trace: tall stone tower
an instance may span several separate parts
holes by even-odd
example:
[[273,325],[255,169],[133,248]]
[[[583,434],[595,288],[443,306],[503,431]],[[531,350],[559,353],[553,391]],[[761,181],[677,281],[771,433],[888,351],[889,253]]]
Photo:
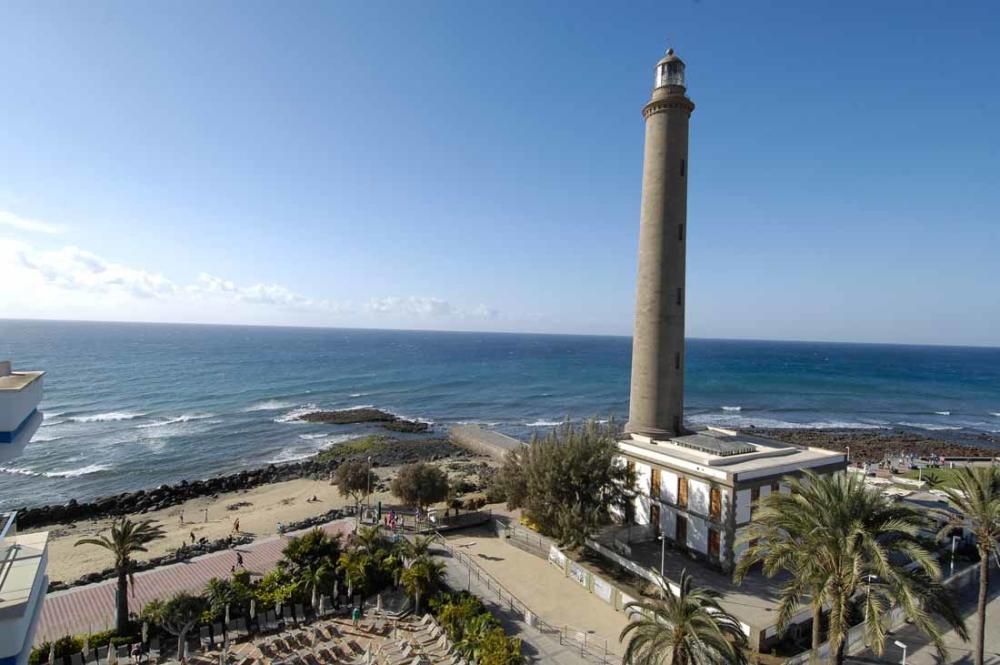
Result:
[[656,65],[653,91],[650,100],[642,110],[646,122],[636,307],[633,346],[629,419],[626,432],[660,438],[683,434],[683,396],[685,329],[685,265],[689,119],[695,105],[685,94],[685,64],[671,49]]

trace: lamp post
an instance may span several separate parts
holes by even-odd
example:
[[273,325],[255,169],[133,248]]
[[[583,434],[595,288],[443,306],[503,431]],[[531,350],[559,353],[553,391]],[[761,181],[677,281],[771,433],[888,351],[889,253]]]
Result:
[[366,499],[367,503],[367,511],[370,515],[371,499],[370,495],[371,487],[371,469],[372,457],[368,455],[367,460],[367,475],[366,479],[367,483]]
[[868,620],[869,606],[870,589],[872,580],[877,580],[879,576],[870,574],[865,576],[866,582],[866,594],[865,617],[865,624]]
[[660,577],[663,578],[664,577],[665,563],[665,543],[666,541],[665,534],[660,534],[658,537],[661,543],[660,571]]
[[896,646],[902,649],[902,654],[901,665],[905,665],[906,661],[907,645],[897,639],[894,643]]

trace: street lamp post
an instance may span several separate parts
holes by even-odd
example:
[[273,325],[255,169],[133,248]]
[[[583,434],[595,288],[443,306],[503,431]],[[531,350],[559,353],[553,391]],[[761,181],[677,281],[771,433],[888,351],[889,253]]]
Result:
[[878,576],[873,574],[865,575],[866,583],[866,594],[865,617],[865,624],[868,620],[869,607],[870,589],[872,580],[877,580]]
[[906,661],[907,645],[897,639],[894,643],[896,646],[902,649],[902,654],[901,665],[905,665]]
[[370,515],[371,503],[371,499],[370,495],[371,489],[371,469],[372,457],[368,455],[367,460],[367,476],[366,474],[367,489],[366,493],[367,509],[368,514]]
[[664,577],[665,563],[665,545],[666,539],[664,534],[658,535],[658,538],[661,542],[660,573],[660,577],[663,578]]

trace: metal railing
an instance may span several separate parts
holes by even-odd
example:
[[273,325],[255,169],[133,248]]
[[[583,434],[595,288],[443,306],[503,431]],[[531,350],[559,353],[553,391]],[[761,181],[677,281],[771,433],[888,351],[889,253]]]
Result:
[[453,558],[468,569],[469,580],[468,585],[470,591],[473,577],[490,592],[490,596],[486,599],[507,610],[519,620],[552,637],[558,635],[559,644],[579,651],[580,657],[604,664],[621,664],[621,659],[609,649],[609,643],[607,639],[595,636],[584,630],[565,624],[553,624],[543,619],[476,562],[468,554],[451,547],[438,533],[438,541]]

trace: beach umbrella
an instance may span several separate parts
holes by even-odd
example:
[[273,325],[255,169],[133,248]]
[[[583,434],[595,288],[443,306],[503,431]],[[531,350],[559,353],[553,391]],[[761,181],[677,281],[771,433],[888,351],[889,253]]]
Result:
[[141,632],[141,640],[144,644],[148,642],[148,633],[149,629],[148,622],[144,621],[142,625]]
[[381,615],[383,610],[382,603],[382,595],[380,592],[377,596],[376,609],[376,614]]
[[250,602],[249,611],[249,617],[252,621],[256,616],[256,601],[253,597]]
[[318,588],[314,583],[312,591],[311,604],[313,611],[317,609],[319,604],[318,593]]
[[333,597],[334,607],[338,606],[339,592],[339,579],[335,579],[334,584]]
[[225,618],[224,620],[225,624],[224,624],[228,629],[228,626],[230,622],[230,604],[226,602],[225,609]]
[[319,600],[318,607],[318,614],[322,616],[325,612],[326,609],[325,604],[325,596],[321,596]]
[[50,643],[50,648],[48,656],[48,661],[49,665],[55,665],[55,642]]

